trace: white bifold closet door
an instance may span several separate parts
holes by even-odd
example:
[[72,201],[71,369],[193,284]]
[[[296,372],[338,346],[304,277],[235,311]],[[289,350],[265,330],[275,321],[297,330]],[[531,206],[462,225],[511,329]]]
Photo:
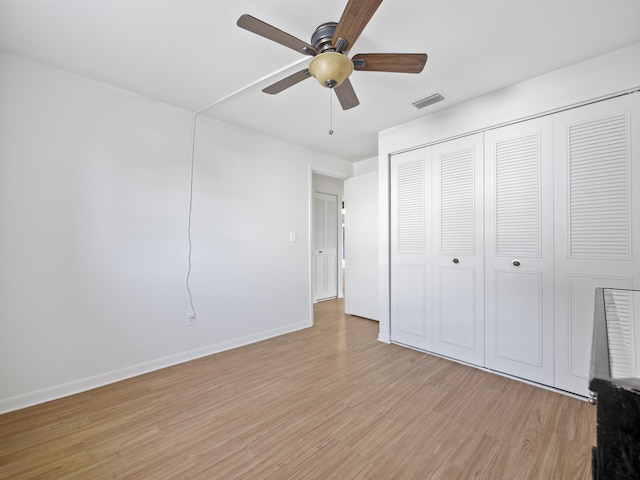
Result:
[[477,365],[483,365],[484,359],[483,217],[482,212],[483,191],[482,178],[482,135],[478,134],[392,156],[391,163],[391,340]]
[[587,396],[594,311],[594,295],[596,287],[629,288],[640,288],[640,137],[640,94],[636,93],[560,113],[554,116],[555,161],[555,229],[556,233],[555,256],[556,277],[555,342],[556,353],[555,372],[555,387]]
[[431,227],[432,205],[430,192],[431,176],[430,148],[422,148],[392,156],[390,177],[391,185],[390,199],[391,203],[391,240],[390,244],[391,272],[390,284],[391,288],[391,341],[426,350],[432,349],[431,321],[431,270],[432,266],[431,251]]
[[486,293],[486,367],[495,370],[553,386],[553,337],[554,333],[553,304],[553,122],[551,117],[544,117],[485,132],[485,157]]
[[433,214],[431,231],[433,267],[432,271],[433,351],[437,353],[480,366],[484,364],[484,268],[483,179],[483,134],[475,134],[433,146],[431,155],[432,171],[432,192]]

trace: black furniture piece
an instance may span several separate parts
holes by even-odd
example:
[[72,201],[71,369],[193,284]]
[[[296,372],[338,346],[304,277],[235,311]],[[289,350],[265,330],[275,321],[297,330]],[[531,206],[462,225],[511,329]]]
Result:
[[595,295],[595,311],[589,388],[591,392],[591,402],[597,405],[597,446],[592,449],[592,479],[597,480],[640,480],[640,344],[640,291],[598,288]]

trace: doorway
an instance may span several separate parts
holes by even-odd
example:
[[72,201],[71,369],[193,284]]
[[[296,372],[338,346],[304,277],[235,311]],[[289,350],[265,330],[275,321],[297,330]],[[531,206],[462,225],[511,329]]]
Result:
[[338,195],[315,191],[314,196],[314,214],[313,253],[314,277],[313,302],[338,297]]
[[344,297],[343,284],[343,231],[342,226],[344,219],[342,204],[344,197],[345,179],[335,176],[313,171],[312,176],[312,184],[310,202],[311,227],[310,238],[310,244],[312,303],[328,299]]

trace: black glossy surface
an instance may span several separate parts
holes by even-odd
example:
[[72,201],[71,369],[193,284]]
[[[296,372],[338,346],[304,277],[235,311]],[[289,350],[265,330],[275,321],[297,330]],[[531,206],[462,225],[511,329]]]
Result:
[[596,292],[594,327],[592,350],[591,376],[589,386],[590,390],[597,393],[597,447],[593,453],[593,478],[599,480],[613,480],[640,479],[640,384],[637,379],[611,379],[610,372],[606,325],[604,313],[604,289],[598,288]]

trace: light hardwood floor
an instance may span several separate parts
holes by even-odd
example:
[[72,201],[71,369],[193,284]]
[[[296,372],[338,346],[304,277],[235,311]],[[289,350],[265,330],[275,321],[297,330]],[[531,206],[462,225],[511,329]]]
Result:
[[95,479],[116,478],[149,479],[483,479],[582,479],[590,479],[590,448],[595,442],[595,408],[582,401],[408,349],[376,342],[378,323],[344,314],[341,300],[318,303],[315,308],[315,327],[144,375],[74,396],[0,416],[0,479]]

